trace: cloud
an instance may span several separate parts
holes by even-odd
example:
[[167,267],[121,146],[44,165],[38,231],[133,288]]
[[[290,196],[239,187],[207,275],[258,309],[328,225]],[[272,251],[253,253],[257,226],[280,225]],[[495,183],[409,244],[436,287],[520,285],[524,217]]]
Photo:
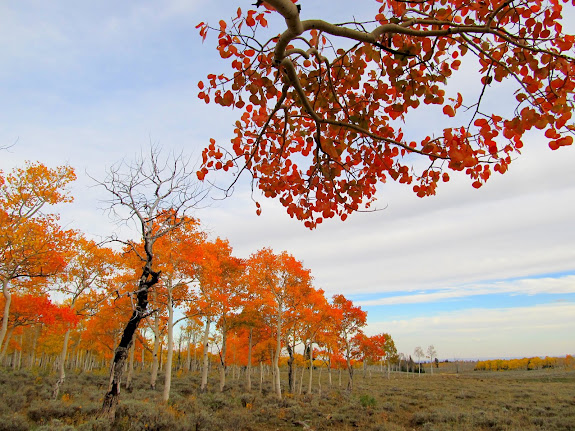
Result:
[[410,304],[436,302],[479,295],[508,294],[522,294],[526,295],[549,294],[560,294],[575,293],[575,274],[558,278],[536,278],[515,280],[507,281],[507,280],[458,286],[433,292],[408,295],[391,296],[377,299],[356,301],[357,305],[366,306]]
[[355,214],[344,222],[330,220],[313,231],[306,230],[298,221],[289,218],[279,202],[256,197],[263,206],[263,215],[254,217],[255,209],[246,183],[238,186],[239,193],[214,208],[205,219],[218,233],[229,238],[239,254],[248,254],[265,245],[278,250],[288,250],[312,269],[316,284],[330,293],[349,293],[353,294],[441,289],[451,286],[475,284],[488,280],[523,278],[544,274],[573,271],[575,232],[572,228],[572,221],[575,217],[575,179],[570,164],[575,163],[575,148],[568,148],[561,153],[553,152],[530,140],[530,146],[508,174],[494,177],[482,190],[474,190],[464,178],[454,178],[453,183],[443,184],[437,196],[422,200],[414,196],[408,188],[393,184],[381,185],[380,200],[388,207],[380,212]]
[[404,320],[369,322],[368,335],[383,332],[390,333],[395,341],[398,351],[411,354],[416,346],[426,346],[433,343],[440,358],[515,357],[549,355],[554,356],[561,356],[574,353],[575,302],[546,304],[530,307],[523,307],[499,309],[485,309],[481,308],[467,309]]

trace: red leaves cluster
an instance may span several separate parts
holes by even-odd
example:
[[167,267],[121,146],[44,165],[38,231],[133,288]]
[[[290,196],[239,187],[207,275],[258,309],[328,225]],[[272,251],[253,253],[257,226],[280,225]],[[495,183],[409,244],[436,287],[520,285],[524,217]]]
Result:
[[[67,306],[55,304],[45,295],[38,295],[27,294],[23,295],[14,295],[12,298],[11,308],[8,325],[13,328],[23,326],[37,325],[38,324],[51,325],[56,323],[67,324],[74,326],[78,323],[79,319],[74,310]],[[0,304],[3,309],[3,298],[0,296]]]
[[[210,170],[228,170],[235,165],[250,172],[266,197],[278,197],[289,213],[312,228],[327,218],[338,216],[344,219],[351,213],[372,203],[377,185],[391,179],[407,184],[416,183],[413,188],[419,197],[433,195],[439,182],[450,180],[444,169],[461,171],[470,177],[474,187],[480,187],[490,176],[492,169],[502,174],[523,145],[523,135],[534,127],[544,131],[552,150],[572,143],[572,117],[575,70],[572,54],[575,37],[562,34],[560,1],[521,0],[504,3],[497,1],[463,3],[459,0],[412,2],[378,1],[381,5],[375,16],[378,27],[369,32],[301,20],[303,33],[295,34],[295,25],[284,34],[266,41],[259,39],[258,28],[268,25],[263,15],[273,10],[266,1],[264,12],[251,10],[244,14],[240,9],[230,23],[221,21],[218,29],[218,49],[222,57],[229,60],[234,71],[231,75],[208,75],[208,83],[199,82],[199,98],[243,111],[236,125],[230,153],[224,152],[212,143],[203,151],[204,163],[197,176],[202,180]],[[480,84],[484,88],[478,100],[465,103],[461,94],[446,104],[444,87],[465,56],[475,56],[479,62]],[[405,136],[400,124],[409,112],[425,105],[438,105],[446,117],[461,122],[462,126],[432,130],[424,139],[412,140]],[[516,112],[506,118],[482,111],[482,96],[504,80],[514,81],[518,86]],[[350,38],[359,42],[349,49],[334,49],[329,34]],[[412,169],[413,156],[427,157],[431,167],[417,173]],[[289,2],[275,0],[273,4],[288,10]],[[209,27],[202,22],[199,33],[205,38]]]

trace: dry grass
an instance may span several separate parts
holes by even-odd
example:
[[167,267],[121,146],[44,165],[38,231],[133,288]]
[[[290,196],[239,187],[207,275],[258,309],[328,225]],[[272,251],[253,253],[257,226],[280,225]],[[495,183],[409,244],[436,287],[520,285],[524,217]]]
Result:
[[[408,375],[404,373],[393,373],[390,379],[376,371],[365,377],[357,373],[355,393],[349,394],[337,385],[338,378],[333,379],[335,385],[330,388],[324,372],[321,394],[288,395],[282,400],[277,400],[271,392],[269,383],[265,383],[263,392],[244,393],[242,380],[231,381],[226,393],[199,394],[199,377],[192,375],[176,377],[170,402],[166,405],[160,403],[161,386],[155,391],[147,389],[147,373],[137,376],[132,393],[123,391],[116,421],[112,426],[92,418],[100,404],[107,378],[105,372],[69,377],[59,401],[48,401],[55,376],[26,372],[0,371],[0,391],[3,399],[0,403],[0,431],[41,430],[195,430],[244,430],[248,431],[273,430],[366,430],[370,431],[431,430],[526,430],[575,430],[575,371],[555,370],[493,372],[474,372],[463,367],[457,375],[454,369],[443,368],[431,375]],[[215,374],[213,390],[217,387]]]

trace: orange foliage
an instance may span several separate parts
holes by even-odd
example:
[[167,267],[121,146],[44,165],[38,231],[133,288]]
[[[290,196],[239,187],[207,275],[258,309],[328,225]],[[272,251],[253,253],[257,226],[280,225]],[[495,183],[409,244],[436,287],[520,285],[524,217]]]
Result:
[[[74,312],[69,306],[56,304],[51,301],[46,295],[37,295],[26,294],[22,295],[13,295],[10,313],[8,320],[9,327],[13,328],[17,327],[37,325],[41,324],[46,325],[53,325],[59,323],[66,323],[75,326],[78,322],[78,318]],[[0,296],[0,312],[4,305],[4,299]]]
[[[197,26],[204,40],[210,30],[217,34],[217,49],[234,71],[229,74],[210,74],[198,84],[200,99],[240,111],[230,149],[218,148],[213,138],[203,153],[203,164],[197,174],[201,181],[211,170],[247,169],[265,196],[279,198],[289,215],[303,221],[311,229],[327,218],[338,216],[343,220],[351,213],[374,202],[377,184],[391,180],[412,185],[413,190],[420,198],[435,194],[438,183],[450,180],[445,170],[465,172],[475,188],[481,187],[495,171],[503,174],[522,148],[525,133],[533,128],[544,130],[550,149],[572,144],[575,73],[573,58],[575,36],[562,34],[562,4],[569,0],[496,2],[463,2],[459,0],[401,2],[396,0],[378,1],[378,9],[360,24],[351,16],[348,24],[333,25],[322,19],[301,21],[298,10],[290,0],[265,0],[263,9],[238,10],[236,17],[213,28],[203,22]],[[469,101],[460,93],[448,98],[445,86],[462,64],[462,58],[474,56],[478,64],[480,95]],[[455,125],[427,131],[424,137],[409,136],[402,123],[410,112],[427,107],[444,115]],[[505,117],[481,110],[483,97],[498,91],[500,81],[516,82],[515,109]],[[267,14],[282,14],[286,27],[271,30],[280,36],[268,41]],[[416,170],[412,167],[413,155],[423,159],[423,168]]]

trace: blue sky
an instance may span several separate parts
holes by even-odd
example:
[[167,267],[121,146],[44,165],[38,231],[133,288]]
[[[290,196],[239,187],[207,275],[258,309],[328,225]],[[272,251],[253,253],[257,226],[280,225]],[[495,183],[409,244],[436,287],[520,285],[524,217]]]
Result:
[[[455,175],[450,183],[442,185],[436,197],[420,200],[406,187],[389,183],[380,188],[377,212],[356,214],[343,223],[332,219],[313,232],[288,217],[278,202],[262,200],[263,215],[257,218],[246,180],[240,183],[231,199],[216,202],[196,214],[212,234],[228,238],[238,256],[244,257],[264,246],[291,252],[313,271],[316,286],[328,294],[343,293],[369,311],[369,332],[390,332],[400,352],[411,354],[416,346],[434,344],[440,357],[483,357],[574,354],[575,342],[575,147],[552,152],[536,132],[527,137],[525,150],[505,176],[496,175],[480,190],[473,189],[467,179]],[[60,208],[63,223],[100,238],[118,229],[102,210],[105,194],[87,177],[103,178],[105,169],[123,158],[129,159],[151,142],[159,143],[166,151],[182,151],[197,157],[211,136],[224,144],[230,137],[237,112],[206,105],[197,98],[197,82],[210,73],[226,70],[217,53],[213,37],[202,44],[194,26],[201,21],[216,22],[221,18],[234,15],[238,6],[246,8],[252,1],[201,1],[185,0],[129,2],[52,0],[0,3],[0,146],[16,144],[0,154],[0,169],[8,170],[28,160],[39,160],[52,166],[67,163],[76,168],[79,178],[73,187],[76,203]],[[346,21],[347,2],[309,0],[302,2],[304,17]],[[426,133],[426,126],[445,117],[414,114],[404,129],[415,135]],[[466,65],[450,90],[476,91],[472,65]],[[353,13],[358,17],[378,8],[376,1],[356,2]],[[512,109],[502,102],[511,89],[504,88],[488,102],[496,109]]]

